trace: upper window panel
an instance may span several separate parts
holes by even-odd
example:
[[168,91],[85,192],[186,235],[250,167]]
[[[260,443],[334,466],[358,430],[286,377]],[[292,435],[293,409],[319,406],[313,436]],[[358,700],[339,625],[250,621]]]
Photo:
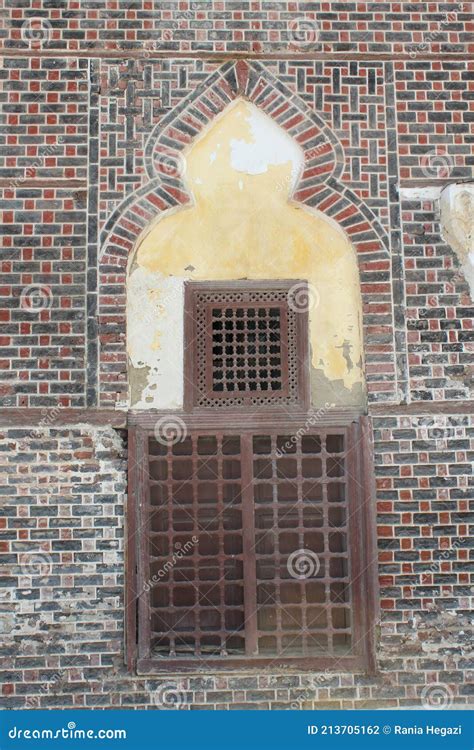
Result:
[[301,295],[302,282],[293,280],[273,282],[221,282],[187,283],[185,291],[185,407],[191,409],[213,407],[247,407],[284,406],[291,409],[303,409],[309,406],[308,377],[308,312],[299,310],[296,294]]

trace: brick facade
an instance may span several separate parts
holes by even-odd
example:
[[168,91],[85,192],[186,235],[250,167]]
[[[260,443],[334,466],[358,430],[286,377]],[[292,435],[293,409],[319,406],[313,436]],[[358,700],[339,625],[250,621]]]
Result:
[[460,415],[379,417],[374,419],[381,614],[378,647],[379,673],[374,676],[330,672],[314,674],[244,673],[182,677],[171,675],[158,678],[132,677],[124,667],[123,592],[124,582],[123,553],[126,477],[126,446],[123,433],[101,428],[63,428],[60,410],[41,428],[2,430],[1,443],[4,516],[2,526],[2,563],[9,566],[9,576],[3,580],[2,655],[3,706],[12,708],[95,707],[145,708],[163,704],[163,690],[177,697],[182,709],[215,708],[348,708],[399,707],[434,702],[437,689],[446,702],[466,705],[472,695],[470,649],[470,560],[473,544],[470,531],[473,482],[469,469],[474,447],[474,425],[471,418]]
[[[466,705],[473,694],[468,614],[472,600],[472,469],[474,432],[470,404],[474,374],[472,297],[454,251],[443,241],[437,197],[415,191],[472,179],[474,67],[468,58],[474,3],[402,3],[214,2],[126,3],[119,0],[81,8],[60,2],[41,10],[9,0],[0,22],[3,129],[0,138],[0,212],[3,223],[0,294],[0,403],[4,409],[39,409],[40,415],[8,428],[7,411],[0,424],[0,563],[2,567],[2,707],[7,708],[99,707],[266,708],[359,708],[434,705],[438,697],[448,705]],[[190,199],[171,165],[187,143],[231,101],[242,94],[266,111],[304,147],[307,170],[299,185],[298,200],[331,216],[346,230],[357,250],[364,307],[366,376],[373,427],[380,585],[380,618],[377,674],[250,673],[154,678],[132,676],[124,667],[124,539],[126,515],[126,431],[98,425],[82,409],[116,408],[126,399],[125,302],[126,264],[138,233],[161,212]]]

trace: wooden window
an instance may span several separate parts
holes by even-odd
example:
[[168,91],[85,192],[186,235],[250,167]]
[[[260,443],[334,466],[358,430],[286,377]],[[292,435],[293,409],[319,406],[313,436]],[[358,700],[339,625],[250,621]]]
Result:
[[135,517],[132,521],[129,573],[137,559],[136,587],[130,593],[130,647],[135,650],[135,604],[138,600],[138,635],[137,654],[139,671],[150,672],[178,668],[198,670],[286,664],[301,668],[353,668],[371,665],[374,592],[373,518],[367,479],[367,431],[364,419],[338,427],[312,428],[306,423],[284,417],[254,426],[239,418],[238,424],[226,425],[223,417],[207,428],[201,417],[183,414],[184,440],[156,440],[153,416],[137,418],[142,423],[133,429],[132,497],[135,502]]
[[285,406],[290,409],[308,408],[309,400],[307,311],[299,310],[295,294],[301,291],[303,282],[279,281],[278,282],[186,283],[185,298],[185,404],[186,409],[205,408],[232,408]]
[[372,667],[373,661],[375,561],[372,507],[369,478],[368,419],[340,410],[316,415],[309,410],[308,315],[299,310],[292,289],[302,290],[301,282],[279,282],[188,283],[185,294],[185,412],[131,415],[130,450],[130,491],[127,606],[128,659],[141,672],[222,669],[288,665],[300,669]]

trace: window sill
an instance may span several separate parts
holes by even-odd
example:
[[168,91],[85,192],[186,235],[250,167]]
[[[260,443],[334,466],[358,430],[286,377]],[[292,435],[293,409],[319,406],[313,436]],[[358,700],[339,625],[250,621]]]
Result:
[[368,672],[368,660],[362,656],[321,656],[315,657],[295,657],[291,658],[267,657],[248,657],[234,658],[208,657],[200,661],[196,659],[144,658],[137,661],[136,670],[138,675],[147,674],[179,673],[188,674],[208,674],[213,671],[218,672],[234,671],[239,672],[261,672],[263,668],[272,671],[284,671],[286,675],[292,673],[328,671],[335,672]]

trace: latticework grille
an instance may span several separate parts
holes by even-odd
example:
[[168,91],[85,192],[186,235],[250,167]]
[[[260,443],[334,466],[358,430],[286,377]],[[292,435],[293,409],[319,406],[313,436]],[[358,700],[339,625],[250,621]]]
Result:
[[147,585],[149,593],[152,655],[156,657],[287,657],[350,654],[353,635],[348,530],[347,432],[299,430],[295,433],[236,434],[191,432],[182,442],[163,444],[152,437],[149,442],[149,565]]
[[219,285],[215,288],[192,283],[187,286],[186,298],[187,324],[185,330],[185,348],[187,360],[185,388],[185,401],[191,408],[212,408],[285,405],[290,407],[302,406],[307,398],[307,314],[297,311],[293,301],[290,283],[283,282],[268,289],[248,282],[238,289],[226,289]]
[[255,521],[258,648],[260,654],[305,655],[320,651],[345,652],[350,648],[350,596],[347,542],[346,475],[344,463],[344,434],[291,436],[264,435],[253,437],[253,492],[255,507]]
[[205,436],[191,435],[182,442],[164,445],[155,440],[150,441],[150,569],[152,644],[154,653],[170,655],[223,655],[244,653],[244,613],[242,543],[241,476],[240,438],[236,436]]
[[213,307],[211,309],[212,332],[211,330],[212,388],[213,392],[225,394],[270,391],[281,392],[286,371],[286,358],[282,359],[282,310],[278,307]]

